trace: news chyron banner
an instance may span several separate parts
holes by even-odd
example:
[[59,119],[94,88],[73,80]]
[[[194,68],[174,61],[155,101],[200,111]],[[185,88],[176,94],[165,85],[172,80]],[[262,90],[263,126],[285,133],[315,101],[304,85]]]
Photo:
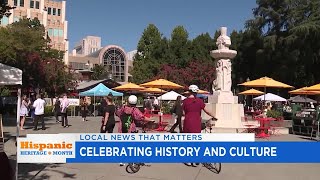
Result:
[[121,162],[168,163],[199,162],[242,163],[320,163],[320,156],[317,156],[313,153],[307,153],[311,151],[316,152],[320,152],[320,143],[314,142],[273,142],[269,141],[255,142],[254,134],[163,134],[165,133],[153,134],[145,133],[143,134],[40,134],[29,134],[24,138],[18,138],[17,147],[18,154],[17,159],[18,163],[117,163]]

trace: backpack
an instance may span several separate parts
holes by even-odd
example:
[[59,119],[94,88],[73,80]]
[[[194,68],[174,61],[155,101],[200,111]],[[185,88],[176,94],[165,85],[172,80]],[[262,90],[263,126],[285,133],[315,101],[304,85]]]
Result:
[[136,109],[134,108],[130,114],[124,113],[120,116],[121,124],[121,132],[124,133],[130,133],[132,132],[128,132],[131,131],[135,128],[135,124],[134,119],[132,115],[132,112]]

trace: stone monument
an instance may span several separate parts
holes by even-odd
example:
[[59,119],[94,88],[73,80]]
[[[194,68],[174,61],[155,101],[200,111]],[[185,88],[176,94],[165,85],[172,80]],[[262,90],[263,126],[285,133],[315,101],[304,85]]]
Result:
[[[216,75],[212,87],[213,94],[208,96],[208,104],[206,105],[207,109],[211,111],[219,119],[215,125],[218,129],[219,128],[231,129],[226,132],[232,132],[238,129],[243,127],[241,120],[244,115],[244,109],[242,104],[238,104],[238,97],[233,95],[231,90],[232,82],[231,76],[232,68],[231,58],[232,59],[237,55],[237,51],[229,49],[231,43],[231,39],[227,35],[227,27],[221,27],[220,31],[221,33],[216,42],[218,49],[210,52],[211,55],[215,60]],[[208,119],[208,117],[203,114],[203,118]]]

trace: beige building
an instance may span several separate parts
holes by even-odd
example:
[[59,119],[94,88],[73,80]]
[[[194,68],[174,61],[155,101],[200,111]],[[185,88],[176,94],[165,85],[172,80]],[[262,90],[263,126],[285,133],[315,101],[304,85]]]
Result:
[[8,17],[3,17],[1,20],[1,26],[5,26],[14,22],[15,22],[24,17],[33,19],[34,18],[38,18],[39,20],[44,26],[52,42],[51,41],[52,48],[65,52],[64,59],[65,64],[68,64],[68,47],[69,45],[67,33],[68,31],[68,21],[65,20],[66,14],[66,1],[42,0],[5,0],[9,5],[16,8],[10,11],[11,15]]
[[92,68],[96,65],[101,65],[101,64],[105,66],[112,76],[114,80],[120,83],[125,83],[129,81],[131,77],[130,72],[133,66],[133,57],[137,51],[132,51],[127,53],[122,47],[115,45],[110,45],[103,47],[99,48],[99,44],[101,47],[101,38],[93,36],[88,36],[81,41],[83,43],[78,43],[73,50],[73,54],[69,55],[69,64],[71,68],[80,72],[90,72]]
[[87,36],[79,42],[77,43],[72,52],[72,55],[75,56],[86,56],[101,49],[101,37],[93,36]]

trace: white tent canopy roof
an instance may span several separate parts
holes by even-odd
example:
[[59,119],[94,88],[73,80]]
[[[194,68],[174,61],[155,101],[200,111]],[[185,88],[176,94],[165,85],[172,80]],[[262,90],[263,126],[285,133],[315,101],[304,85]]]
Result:
[[287,101],[286,99],[279,96],[271,93],[267,93],[267,94],[259,96],[253,99],[256,100],[260,100],[264,101],[262,100],[269,101],[282,102]]
[[22,70],[21,70],[17,68],[2,64],[1,62],[0,64],[0,85],[22,85]]
[[172,100],[172,101],[177,99],[178,95],[179,97],[180,95],[182,100],[186,98],[185,96],[179,94],[174,91],[169,91],[171,92],[168,92],[164,94],[163,95],[158,97],[159,100],[163,100],[167,101]]

